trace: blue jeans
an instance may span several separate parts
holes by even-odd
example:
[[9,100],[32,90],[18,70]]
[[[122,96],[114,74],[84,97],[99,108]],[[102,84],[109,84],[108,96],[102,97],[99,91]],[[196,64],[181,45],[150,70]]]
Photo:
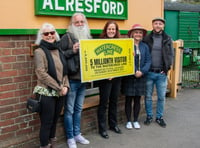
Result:
[[152,97],[154,89],[154,85],[156,86],[157,98],[156,116],[156,118],[159,118],[163,116],[164,109],[165,99],[167,84],[167,78],[166,74],[150,72],[148,72],[147,77],[146,88],[145,105],[146,112],[148,117],[153,117],[152,101]]
[[71,80],[69,81],[70,85],[70,88],[65,100],[65,104],[64,119],[64,124],[65,128],[66,136],[68,139],[74,138],[74,136],[76,136],[80,134],[80,128],[81,116],[82,108],[85,96],[85,83],[81,83],[81,81],[77,80]]

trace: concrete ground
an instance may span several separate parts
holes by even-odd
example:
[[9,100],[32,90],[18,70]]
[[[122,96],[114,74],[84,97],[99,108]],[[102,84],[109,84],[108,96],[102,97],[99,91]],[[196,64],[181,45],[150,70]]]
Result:
[[[136,129],[128,130],[125,127],[125,123],[118,126],[122,129],[123,134],[116,134],[108,129],[109,139],[105,139],[101,138],[97,132],[89,133],[84,136],[90,140],[90,145],[84,145],[78,144],[78,148],[200,148],[200,89],[183,89],[179,91],[176,99],[167,98],[164,118],[167,124],[166,128],[161,127],[154,122],[148,126],[144,125],[143,122],[145,120],[145,116],[141,116],[140,119],[141,129],[137,130]],[[66,143],[63,143],[58,146],[58,148],[67,148]]]

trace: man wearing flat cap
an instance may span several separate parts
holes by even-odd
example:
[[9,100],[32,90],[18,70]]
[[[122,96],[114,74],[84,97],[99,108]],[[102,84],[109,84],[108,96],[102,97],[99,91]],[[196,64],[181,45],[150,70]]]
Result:
[[152,59],[151,67],[147,75],[146,89],[145,102],[145,106],[147,117],[145,121],[144,122],[145,125],[150,125],[153,120],[152,97],[153,92],[154,88],[154,84],[156,86],[157,96],[156,118],[155,120],[157,124],[161,126],[162,127],[166,127],[166,123],[163,118],[164,110],[165,100],[167,85],[167,74],[172,64],[173,60],[174,51],[171,37],[164,32],[165,21],[162,17],[157,17],[152,20],[152,27],[153,29],[150,34],[145,37],[144,40],[148,45],[149,46]]

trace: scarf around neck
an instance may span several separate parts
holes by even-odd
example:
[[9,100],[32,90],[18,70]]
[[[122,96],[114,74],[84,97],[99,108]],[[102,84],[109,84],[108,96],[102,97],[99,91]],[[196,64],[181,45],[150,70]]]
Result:
[[42,40],[41,41],[41,42],[39,46],[44,52],[46,56],[48,63],[48,73],[52,78],[56,80],[59,85],[62,83],[58,80],[58,78],[57,77],[55,65],[54,61],[50,52],[50,50],[59,50],[60,59],[63,65],[63,75],[64,75],[68,74],[66,72],[66,62],[63,54],[59,48],[59,42],[50,43],[46,41]]

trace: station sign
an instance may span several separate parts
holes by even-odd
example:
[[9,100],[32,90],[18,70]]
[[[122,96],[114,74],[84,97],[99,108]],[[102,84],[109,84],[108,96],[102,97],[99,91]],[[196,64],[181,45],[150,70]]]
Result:
[[128,0],[35,0],[35,15],[45,15],[64,16],[71,16],[76,12],[80,12],[86,15],[86,17],[93,18],[111,19],[115,19],[124,20],[128,19]]

